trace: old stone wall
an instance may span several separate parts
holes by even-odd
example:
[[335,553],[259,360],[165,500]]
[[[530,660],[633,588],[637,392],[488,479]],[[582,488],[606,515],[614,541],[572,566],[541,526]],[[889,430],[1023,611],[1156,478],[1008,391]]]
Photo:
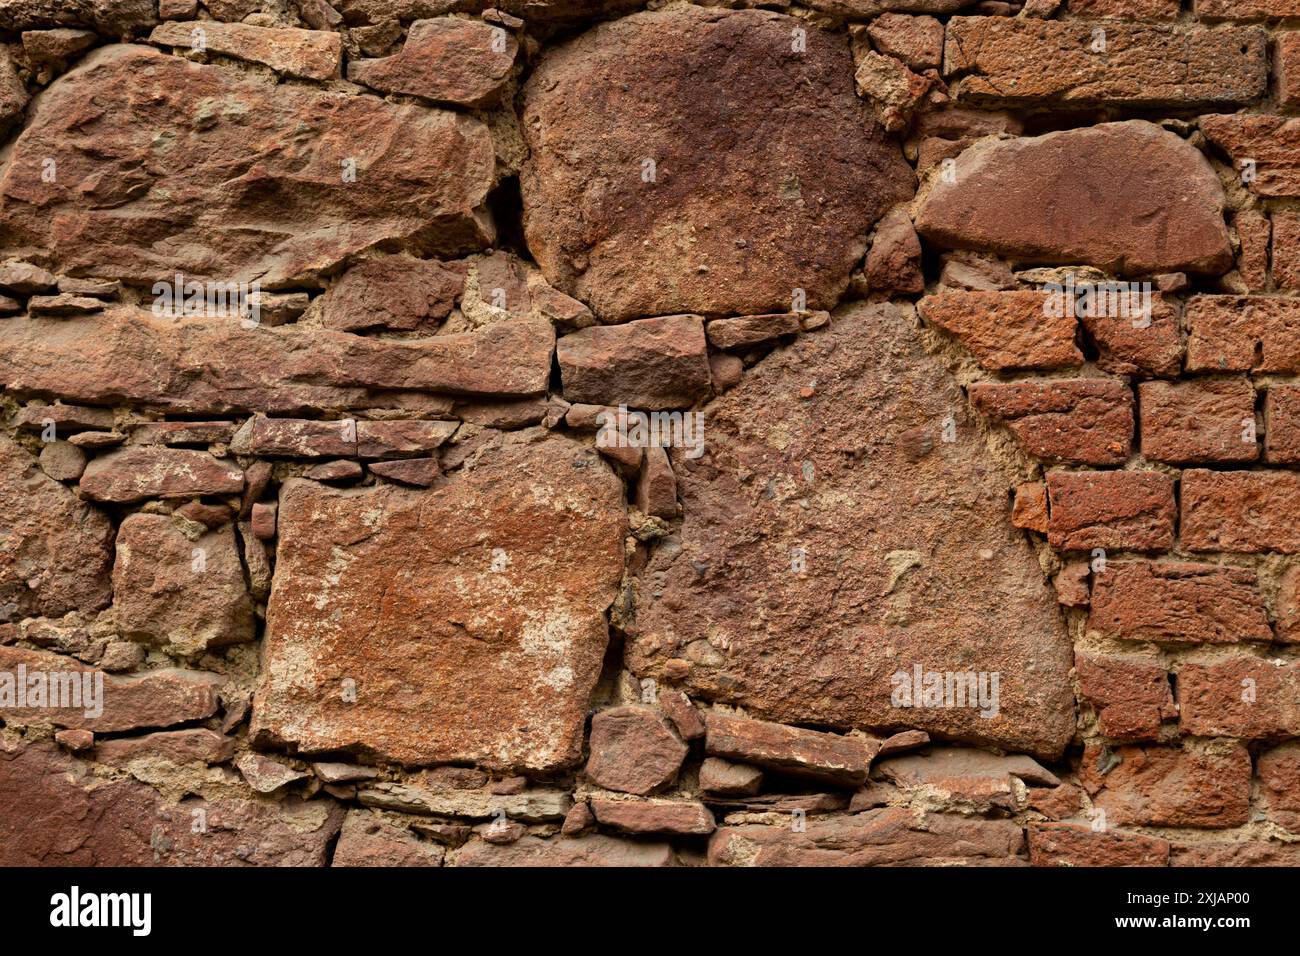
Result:
[[621,0],[210,0],[0,0],[0,865],[1298,865],[1300,856],[1300,1],[1292,0],[817,0],[699,5]]

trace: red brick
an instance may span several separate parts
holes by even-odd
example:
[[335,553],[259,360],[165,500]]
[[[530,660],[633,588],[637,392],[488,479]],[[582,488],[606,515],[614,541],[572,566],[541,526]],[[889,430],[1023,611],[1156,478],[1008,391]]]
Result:
[[1246,462],[1255,460],[1259,453],[1255,429],[1255,394],[1250,382],[1244,379],[1218,381],[1148,382],[1139,385],[1142,454],[1149,460],[1176,463]]
[[1081,867],[1108,866],[1167,866],[1170,854],[1170,844],[1162,839],[1135,834],[1111,831],[1094,831],[1090,826],[1067,823],[1031,823],[1028,829],[1028,843],[1031,864],[1035,866],[1058,866]]
[[1267,289],[1269,262],[1269,247],[1272,228],[1269,218],[1253,210],[1246,210],[1237,214],[1234,221],[1240,244],[1238,259],[1238,270],[1248,289],[1252,292],[1261,292]]
[[1240,641],[1272,641],[1272,636],[1253,570],[1198,563],[1137,562],[1108,562],[1105,572],[1095,575],[1088,628],[1109,638],[1167,643],[1234,643]]
[[1261,754],[1255,763],[1261,801],[1273,821],[1291,832],[1300,832],[1300,741],[1292,741]]
[[1265,456],[1267,461],[1273,464],[1295,465],[1300,463],[1300,386],[1290,385],[1273,385],[1267,389],[1265,404]]
[[1100,465],[1122,464],[1130,453],[1133,431],[1133,399],[1131,390],[1124,383],[1101,379],[975,383],[969,390],[972,405],[995,420],[1005,422],[1029,454],[1044,461]]
[[1173,480],[1169,476],[1155,472],[1054,472],[1048,475],[1049,513],[1049,543],[1055,548],[1067,550],[1089,550],[1095,548],[1135,550],[1165,550],[1173,545],[1175,509]]
[[1247,841],[1182,844],[1173,844],[1171,856],[1171,866],[1182,867],[1263,867],[1300,866],[1300,844],[1287,844],[1275,841],[1247,840]]
[[1136,375],[1144,377],[1175,377],[1181,372],[1183,348],[1179,327],[1179,313],[1174,301],[1158,293],[1152,293],[1150,325],[1136,327],[1131,316],[1102,314],[1081,316],[1080,320],[1088,336],[1092,339],[1098,350],[1097,366],[1103,371],[1119,375]]
[[1300,120],[1265,114],[1220,114],[1202,116],[1198,124],[1210,141],[1229,155],[1233,166],[1244,178],[1247,168],[1254,174],[1246,184],[1252,194],[1269,197],[1284,197],[1300,195]]
[[1189,335],[1186,367],[1189,372],[1260,372],[1291,373],[1300,372],[1300,299],[1256,296],[1194,296],[1187,302],[1186,321]]
[[1300,511],[1300,474],[1278,471],[1241,471],[1221,472],[1190,468],[1183,473],[1181,493],[1182,514],[1181,525],[1183,546],[1192,551],[1223,551],[1249,553],[1268,551],[1300,553],[1300,523],[1295,520]]
[[1274,606],[1277,638],[1281,642],[1300,642],[1300,565],[1294,565],[1281,576]]
[[[1273,281],[1279,289],[1290,290],[1300,289],[1300,215],[1292,210],[1279,210],[1273,213],[1272,220],[1271,252]],[[1300,37],[1300,33],[1291,35]]]
[[[1087,746],[1084,755],[1080,778],[1093,797],[1093,805],[1105,812],[1107,826],[1172,826],[1206,828],[1224,828],[1245,824],[1248,818],[1252,762],[1244,746],[1236,745],[1214,751],[1158,747],[1122,746],[1111,751],[1107,761],[1096,744]],[[1115,760],[1119,760],[1105,774],[1101,771]]]
[[1102,733],[1113,739],[1155,739],[1164,720],[1178,717],[1165,667],[1153,658],[1130,656],[1103,656],[1078,653],[1074,662],[1082,696],[1096,707]]
[[1121,103],[1132,105],[1160,106],[1250,102],[1266,93],[1265,33],[1255,28],[1205,30],[1150,23],[1106,23],[1106,55],[1092,52],[1095,24],[1086,20],[1042,21],[1005,17],[960,17],[949,20],[944,53],[944,75],[962,74],[950,88],[955,101],[1015,105],[1066,103],[1077,105]]
[[1206,736],[1228,736],[1249,739],[1272,739],[1300,735],[1300,663],[1246,656],[1241,656],[1206,664],[1184,663],[1178,673],[1178,699],[1181,713],[1180,726],[1184,733]]
[[[1292,32],[1283,32],[1275,35],[1274,52],[1274,76],[1276,97],[1279,106],[1288,109],[1300,106],[1300,33]],[[1297,9],[1300,16],[1300,5]]]
[[1048,516],[1046,486],[1043,482],[1027,482],[1016,486],[1012,512],[1012,523],[1015,527],[1047,534],[1048,529]]
[[1206,22],[1271,20],[1300,17],[1300,0],[1195,0],[1194,11],[1197,18]]
[[1004,292],[978,292],[952,291],[922,299],[918,305],[922,317],[960,339],[984,368],[993,371],[1024,369],[1051,369],[1079,365],[1084,359],[1075,344],[1075,320],[1067,315],[1056,317],[1047,315],[1044,307],[1047,297],[1044,293],[1032,291]]

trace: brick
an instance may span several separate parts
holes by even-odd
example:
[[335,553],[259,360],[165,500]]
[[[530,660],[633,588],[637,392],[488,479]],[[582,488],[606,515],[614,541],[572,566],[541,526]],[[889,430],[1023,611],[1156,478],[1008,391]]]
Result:
[[1094,831],[1090,826],[1070,823],[1031,823],[1028,829],[1028,843],[1031,865],[1038,866],[1093,867],[1098,866],[1167,866],[1170,854],[1170,842],[1158,838],[1114,831]]
[[1272,215],[1272,274],[1274,283],[1279,289],[1290,290],[1300,289],[1300,215],[1291,210],[1277,210]]
[[1153,658],[1115,655],[1093,655],[1080,652],[1076,654],[1075,663],[1082,697],[1092,702],[1097,710],[1101,731],[1109,738],[1120,740],[1148,740],[1157,738],[1162,721],[1178,717],[1165,667]]
[[968,389],[972,404],[981,412],[1007,424],[1029,454],[1044,461],[1056,463],[1111,465],[1122,464],[1130,454],[1134,420],[1132,391],[1123,383],[1107,380],[1054,380],[1041,382],[977,383]]
[[1274,841],[1256,840],[1184,844],[1173,844],[1170,865],[1180,867],[1263,867],[1300,866],[1300,844],[1287,844]]
[[1164,382],[1144,382],[1139,387],[1142,454],[1149,460],[1174,463],[1248,462],[1257,459],[1259,452],[1255,429],[1255,393],[1248,379],[1218,381]]
[[1267,809],[1270,819],[1292,832],[1300,833],[1300,742],[1292,741],[1272,749],[1260,755],[1256,763],[1256,774],[1258,779],[1261,802]]
[[1015,487],[1011,521],[1015,527],[1047,534],[1048,529],[1048,513],[1046,484],[1042,482],[1026,482]]
[[1044,313],[1045,295],[1039,292],[975,292],[953,291],[923,298],[917,305],[922,317],[961,340],[983,367],[991,371],[1006,371],[1020,369],[1052,369],[1080,365],[1084,359],[1075,344],[1075,320],[1066,314],[1055,318]]
[[[1283,32],[1275,35],[1274,52],[1274,77],[1276,98],[1279,106],[1285,109],[1293,109],[1300,106],[1300,33],[1292,32]],[[1297,5],[1297,15],[1300,16],[1300,5]]]
[[1300,3],[1295,0],[1195,0],[1193,9],[1197,18],[1206,22],[1269,20],[1300,17]]
[[1194,296],[1187,302],[1186,319],[1188,333],[1187,372],[1245,372],[1292,373],[1300,372],[1300,300],[1274,297],[1250,296]]
[[1236,215],[1234,222],[1239,240],[1238,271],[1250,292],[1261,292],[1267,289],[1269,265],[1269,248],[1272,230],[1272,225],[1269,218],[1253,210],[1244,210]]
[[1072,104],[1079,105],[1181,106],[1249,103],[1266,93],[1267,80],[1264,32],[1254,28],[1192,29],[1153,23],[1105,23],[1105,52],[1093,52],[1095,24],[1084,20],[1042,22],[1004,17],[957,17],[948,22],[944,55],[944,76],[961,75],[950,88],[956,101],[998,105]]
[[1300,195],[1300,120],[1265,114],[1216,114],[1199,117],[1199,126],[1209,140],[1228,154],[1250,192],[1263,197],[1287,197]]
[[1165,550],[1173,545],[1175,511],[1173,479],[1156,472],[1053,472],[1047,477],[1049,502],[1049,543],[1055,548],[1066,550],[1089,550],[1095,548],[1137,550]]
[[1279,471],[1245,471],[1221,472],[1190,468],[1183,473],[1181,491],[1181,533],[1183,546],[1192,551],[1224,551],[1250,553],[1266,551],[1300,553],[1300,526],[1293,517],[1300,512],[1300,474]]
[[[1131,745],[1114,748],[1106,761],[1096,744],[1087,746],[1080,773],[1082,782],[1093,796],[1093,806],[1105,812],[1107,826],[1171,826],[1205,828],[1226,828],[1248,822],[1252,761],[1244,746],[1234,745],[1212,751]],[[1099,766],[1109,766],[1113,760],[1114,764],[1104,775]]]
[[1174,300],[1154,292],[1151,300],[1150,325],[1136,324],[1130,316],[1101,314],[1080,316],[1081,325],[1098,350],[1097,366],[1103,371],[1118,375],[1131,375],[1145,377],[1176,377],[1182,369],[1183,346],[1179,328],[1179,312]]
[[1264,407],[1265,429],[1265,459],[1272,464],[1293,465],[1300,464],[1300,385],[1271,385],[1267,390]]
[[1184,663],[1178,672],[1178,700],[1181,712],[1180,727],[1184,733],[1206,736],[1228,736],[1246,739],[1273,739],[1300,735],[1300,662],[1239,656],[1206,664]]
[[1278,640],[1282,642],[1300,642],[1300,565],[1294,565],[1281,575],[1274,605],[1275,625]]
[[1272,641],[1272,636],[1254,571],[1212,564],[1141,562],[1108,562],[1105,571],[1095,575],[1088,629],[1115,639],[1169,643],[1233,643],[1241,641]]

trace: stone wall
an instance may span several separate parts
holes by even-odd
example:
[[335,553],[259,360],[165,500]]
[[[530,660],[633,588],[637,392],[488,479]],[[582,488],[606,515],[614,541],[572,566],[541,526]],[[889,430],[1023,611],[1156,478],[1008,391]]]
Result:
[[1300,858],[1300,36],[1298,0],[821,0],[704,6],[613,0],[108,0],[0,0],[0,776],[0,865],[1296,865]]

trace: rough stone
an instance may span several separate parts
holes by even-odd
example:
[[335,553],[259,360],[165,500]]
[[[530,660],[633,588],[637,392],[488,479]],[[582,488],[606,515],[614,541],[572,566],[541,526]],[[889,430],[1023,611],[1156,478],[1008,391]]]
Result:
[[1101,731],[1111,739],[1156,739],[1163,721],[1178,717],[1165,667],[1153,658],[1130,656],[1107,656],[1077,653],[1075,661],[1081,696],[1096,705]]
[[717,713],[707,713],[705,751],[708,755],[754,764],[787,774],[847,786],[860,786],[865,780],[868,769],[880,743],[870,738],[837,735]]
[[156,46],[192,49],[197,45],[207,52],[266,65],[278,73],[307,79],[326,80],[338,76],[342,58],[342,38],[338,33],[288,28],[269,28],[240,23],[225,23],[214,21],[164,22],[152,31],[148,41]]
[[664,834],[672,836],[703,836],[712,833],[716,827],[713,815],[701,803],[677,800],[618,800],[598,798],[591,801],[591,808],[598,822],[617,831],[639,834]]
[[976,292],[951,291],[923,298],[917,305],[921,316],[961,340],[983,367],[991,371],[1044,370],[1081,365],[1084,357],[1075,344],[1076,321],[1068,315],[1053,316],[1044,311],[1044,293],[1028,291],[1008,292]]
[[605,789],[641,795],[645,795],[660,789],[674,781],[688,750],[658,714],[648,708],[627,706],[600,711],[593,717],[589,747],[591,755],[586,766],[586,775],[594,782]]
[[224,462],[205,452],[149,446],[134,446],[97,457],[88,464],[80,483],[81,494],[93,500],[122,504],[153,498],[180,498],[202,495],[220,495],[239,494],[244,488],[244,472],[232,461]]
[[556,343],[556,355],[560,367],[565,399],[571,402],[615,406],[620,405],[649,410],[689,407],[708,394],[711,382],[704,328],[698,316],[681,315],[630,322],[625,325],[593,327],[562,336]]
[[445,853],[444,848],[436,844],[420,840],[408,831],[385,820],[381,814],[366,810],[351,810],[346,816],[331,862],[332,867],[406,867],[441,866]]
[[453,865],[461,866],[558,867],[658,867],[674,865],[674,854],[669,843],[627,840],[598,834],[588,834],[580,837],[561,837],[548,840],[533,836],[526,836],[512,844],[496,845],[485,842],[471,842],[456,856]]
[[1276,297],[1196,295],[1188,301],[1185,315],[1188,337],[1186,368],[1188,372],[1251,372],[1292,374],[1300,371],[1300,300]]
[[1093,805],[1105,812],[1108,826],[1167,826],[1221,828],[1244,824],[1248,819],[1251,770],[1251,758],[1243,746],[1235,745],[1220,753],[1159,747],[1122,746],[1112,752],[1119,762],[1103,777],[1095,768],[1096,753],[1089,748],[1084,755],[1085,786],[1093,793]]
[[355,332],[376,330],[397,331],[433,331],[450,314],[463,290],[466,271],[462,263],[445,263],[402,256],[389,256],[364,260],[345,272],[328,290],[322,300],[322,322],[326,328]]
[[1089,826],[1070,823],[1034,823],[1028,827],[1028,845],[1031,864],[1035,866],[1104,867],[1129,866],[1163,867],[1169,865],[1170,845],[1168,841],[1154,837],[1113,831],[1095,831]]
[[507,30],[483,22],[449,17],[416,20],[410,26],[400,53],[382,59],[353,61],[349,66],[349,79],[384,92],[407,94],[438,103],[477,108],[491,107],[498,104],[519,47],[515,36]]
[[1145,382],[1138,387],[1141,416],[1142,454],[1149,460],[1181,464],[1254,461],[1259,455],[1255,426],[1255,390],[1246,379],[1226,379],[1217,381],[1167,382]]

